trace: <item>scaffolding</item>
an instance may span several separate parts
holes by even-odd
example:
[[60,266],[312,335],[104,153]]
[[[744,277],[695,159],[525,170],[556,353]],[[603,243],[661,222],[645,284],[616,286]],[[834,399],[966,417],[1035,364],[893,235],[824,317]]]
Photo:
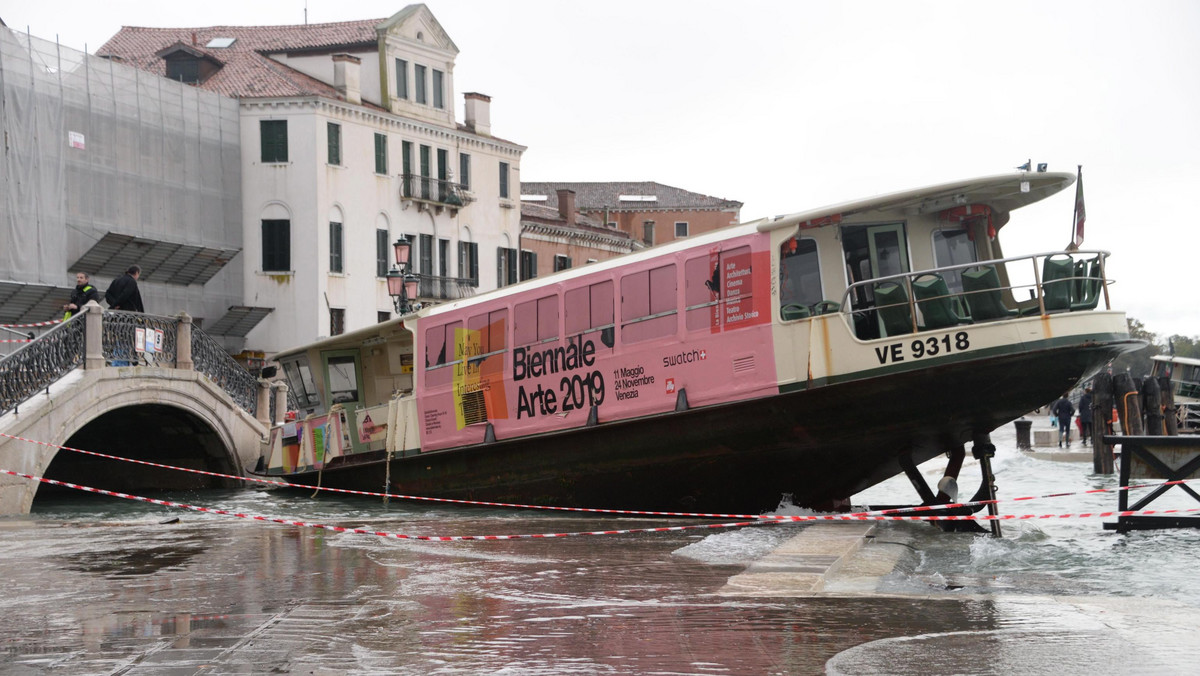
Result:
[[[148,308],[161,315],[185,310],[194,316],[217,318],[242,301],[242,266],[226,264],[242,247],[239,101],[0,26],[0,127],[3,133],[3,156],[0,171],[0,322],[43,320],[58,313],[57,307],[22,307],[36,294],[21,289],[42,289],[37,304],[50,304],[45,288],[71,289],[75,270],[109,276],[93,280],[104,289],[126,257],[138,264],[138,253],[155,243],[173,259],[163,261],[154,274],[143,273],[142,294]],[[199,256],[219,262],[207,278],[179,274]],[[133,242],[118,252],[112,242]]]

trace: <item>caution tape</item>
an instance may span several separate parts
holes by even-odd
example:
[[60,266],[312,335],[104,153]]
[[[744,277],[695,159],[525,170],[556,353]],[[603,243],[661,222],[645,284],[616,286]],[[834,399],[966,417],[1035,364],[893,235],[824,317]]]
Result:
[[0,327],[9,328],[32,328],[56,325],[62,323],[63,320],[50,320],[42,322],[19,324],[0,324]]
[[34,342],[32,339],[0,339],[0,344],[26,343]]
[[590,531],[494,535],[459,535],[449,536],[409,534],[353,528],[231,511],[139,496],[50,479],[0,468],[0,473],[93,493],[186,510],[300,527],[405,540],[438,541],[460,541],[537,539],[641,533],[651,533],[706,529],[718,529],[809,521],[991,521],[1055,520],[1180,514],[1200,512],[1200,507],[1181,509],[1105,511],[1055,514],[915,515],[850,514],[842,515],[811,515],[790,517],[788,521],[776,519],[759,519],[729,523],[684,525],[678,526]]
[[[253,477],[232,475],[204,470],[174,466],[143,460],[129,458],[35,440],[0,432],[0,437],[107,459],[231,480],[238,480],[280,487],[373,497],[476,506],[582,513],[667,517],[721,519],[747,519],[784,522],[812,520],[814,516],[679,512],[571,507],[469,500],[377,492],[317,486]],[[1181,479],[1149,484],[1144,484],[1011,498],[932,505],[913,506],[836,515],[836,518],[848,518],[886,516],[982,506],[995,504],[1064,497],[1187,484],[1196,479]],[[822,518],[835,518],[831,516],[818,515]]]
[[716,529],[784,523],[772,520],[756,520],[731,523],[682,525],[678,526],[592,531],[497,535],[458,535],[452,536],[418,535],[353,528],[238,512],[157,499],[102,489],[41,477],[0,468],[1,473],[77,490],[163,506],[199,512],[336,532],[369,535],[406,540],[441,541],[497,540],[532,539],[665,532],[701,529]]

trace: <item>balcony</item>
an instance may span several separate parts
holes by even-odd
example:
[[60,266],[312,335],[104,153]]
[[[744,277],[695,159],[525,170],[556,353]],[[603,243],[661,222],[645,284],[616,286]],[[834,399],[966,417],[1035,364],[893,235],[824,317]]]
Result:
[[456,300],[472,296],[478,284],[478,280],[467,278],[444,277],[418,273],[414,275],[418,278],[418,299],[422,302],[435,302]]
[[436,214],[441,214],[444,209],[450,210],[450,216],[456,215],[458,210],[475,199],[461,185],[453,182],[415,174],[401,174],[401,198],[406,209],[410,203],[416,203],[421,211],[433,209]]

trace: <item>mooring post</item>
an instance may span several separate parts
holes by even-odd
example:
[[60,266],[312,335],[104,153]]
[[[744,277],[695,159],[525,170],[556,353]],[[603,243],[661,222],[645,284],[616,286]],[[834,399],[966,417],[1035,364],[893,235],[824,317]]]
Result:
[[1113,388],[1114,400],[1122,427],[1122,433],[1127,436],[1142,436],[1142,419],[1139,394],[1132,378],[1127,372],[1113,375]]
[[1159,377],[1159,386],[1161,394],[1161,403],[1164,419],[1164,430],[1166,435],[1171,436],[1176,436],[1179,434],[1178,421],[1175,411],[1175,407],[1172,388],[1169,377],[1164,375]]
[[1016,429],[1017,443],[1019,449],[1026,450],[1031,449],[1031,428],[1033,424],[1032,420],[1023,417],[1013,422]]
[[1102,474],[1110,474],[1114,473],[1113,447],[1104,440],[1113,434],[1112,422],[1113,408],[1113,376],[1108,373],[1100,373],[1092,380],[1093,398],[1093,409],[1092,413],[1093,425],[1092,433],[1093,455],[1093,468],[1095,473]]
[[1161,394],[1157,378],[1146,377],[1143,382],[1141,388],[1142,405],[1145,418],[1145,436],[1164,436],[1163,415],[1161,400]]
[[103,351],[103,310],[94,300],[88,302],[82,310],[86,313],[85,320],[85,352],[84,369],[95,369],[105,367],[105,362]]

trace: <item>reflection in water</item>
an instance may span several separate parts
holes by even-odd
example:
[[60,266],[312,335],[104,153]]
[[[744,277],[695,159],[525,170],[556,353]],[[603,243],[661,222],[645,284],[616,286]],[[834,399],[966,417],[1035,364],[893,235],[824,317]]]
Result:
[[[920,524],[886,525],[873,539],[905,551],[900,567],[880,581],[883,594],[746,599],[718,594],[729,577],[795,535],[801,526],[783,525],[707,533],[679,532],[557,539],[469,542],[402,541],[174,511],[140,503],[87,499],[39,503],[30,518],[1,519],[0,576],[6,587],[0,598],[0,672],[111,673],[131,667],[130,674],[168,673],[549,674],[640,673],[733,674],[895,673],[1066,673],[1053,651],[1101,673],[1118,644],[1154,671],[1181,673],[1200,613],[1191,571],[1200,546],[1192,532],[1117,534],[1103,532],[1097,521],[1043,521],[1006,524],[1004,540],[938,531]],[[634,528],[663,522],[422,505],[324,496],[314,499],[264,490],[195,492],[172,499],[238,511],[383,531],[443,535],[531,533]],[[1112,480],[1083,475],[1084,467],[1027,460],[997,434],[996,474],[1003,498],[1091,488]],[[1022,510],[1096,511],[1115,506],[1116,496],[1100,494],[1065,503],[1022,503]],[[904,478],[878,490],[902,492],[863,502],[898,502],[911,497]]]

